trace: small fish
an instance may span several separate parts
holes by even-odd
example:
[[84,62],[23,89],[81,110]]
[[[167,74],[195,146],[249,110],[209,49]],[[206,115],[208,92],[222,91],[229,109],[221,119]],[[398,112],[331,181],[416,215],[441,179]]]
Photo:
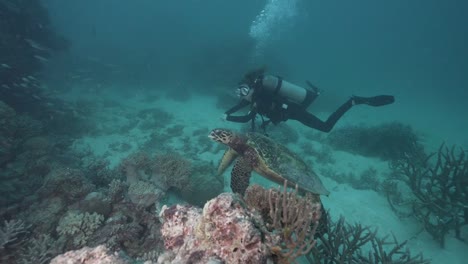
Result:
[[43,51],[49,52],[51,50],[38,43],[33,40],[29,39],[25,39],[25,41],[27,41],[30,46],[38,50]]
[[29,78],[24,77],[20,78],[25,82],[28,83],[31,81],[28,79]]
[[42,98],[36,95],[32,95],[32,97],[38,100],[42,100]]
[[26,77],[31,80],[37,81],[37,80],[34,76],[30,75]]
[[10,67],[8,64],[2,63],[4,64],[0,64],[2,67],[9,69],[11,69],[11,65]]
[[25,83],[20,83],[20,87],[21,86],[25,88],[28,88],[28,85]]
[[34,59],[35,58],[39,60],[44,62],[48,62],[49,60],[43,57],[38,55],[34,55]]
[[6,89],[10,89],[12,88],[5,84],[2,84],[2,88],[3,87]]

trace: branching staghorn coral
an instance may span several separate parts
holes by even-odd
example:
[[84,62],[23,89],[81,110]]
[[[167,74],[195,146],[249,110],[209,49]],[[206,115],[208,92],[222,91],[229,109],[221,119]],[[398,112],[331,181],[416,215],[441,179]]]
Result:
[[24,237],[28,234],[29,226],[25,224],[22,220],[12,220],[8,221],[5,221],[3,226],[0,227],[0,261],[7,263],[12,260],[15,256],[14,251],[20,247],[25,241]]
[[24,264],[44,264],[49,263],[52,258],[61,252],[60,241],[56,241],[47,234],[42,234],[38,238],[34,238],[29,241],[26,246],[22,248],[20,255],[19,263]]
[[[462,240],[461,233],[461,227],[468,224],[468,160],[465,151],[454,146],[449,148],[442,144],[437,152],[427,156],[408,156],[392,163],[391,167],[394,172],[395,180],[401,180],[407,184],[415,197],[409,201],[411,205],[412,214],[423,224],[425,230],[429,233],[440,243],[441,247],[445,247],[445,237],[451,230],[455,231],[455,237]],[[398,197],[398,189],[394,186],[387,191],[387,197],[393,209],[397,210],[398,204],[394,203],[394,197]]]
[[374,264],[427,264],[431,262],[423,258],[422,254],[412,256],[409,250],[405,248],[407,241],[399,243],[394,236],[392,241],[388,242],[387,237],[381,238],[377,238],[377,231],[357,223],[352,225],[347,223],[344,217],[340,217],[338,221],[334,222],[329,218],[327,213],[327,217],[321,220],[327,222],[324,226],[328,227],[322,232],[317,234],[317,245],[305,256],[310,264],[340,264],[351,263]]
[[91,214],[87,213],[70,212],[61,219],[57,227],[57,231],[60,235],[72,238],[74,246],[83,246],[87,243],[88,239],[101,225],[104,220],[103,216],[96,213]]
[[10,246],[14,246],[19,244],[23,242],[21,241],[20,237],[27,233],[27,229],[30,228],[21,220],[11,220],[9,221],[5,221],[3,226],[0,229],[0,250],[3,250]]

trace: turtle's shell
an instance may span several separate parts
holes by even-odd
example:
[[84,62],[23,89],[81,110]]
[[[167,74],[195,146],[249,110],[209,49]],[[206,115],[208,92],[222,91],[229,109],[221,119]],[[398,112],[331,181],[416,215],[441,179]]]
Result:
[[260,133],[247,133],[247,145],[255,149],[258,154],[259,158],[263,160],[265,165],[271,170],[277,173],[287,180],[291,183],[296,184],[302,189],[315,194],[328,195],[330,191],[326,190],[317,174],[305,163],[301,157],[284,146],[261,134]]

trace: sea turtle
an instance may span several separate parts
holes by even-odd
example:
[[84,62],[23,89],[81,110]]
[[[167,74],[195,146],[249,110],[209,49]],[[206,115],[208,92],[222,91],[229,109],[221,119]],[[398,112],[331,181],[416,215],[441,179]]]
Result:
[[300,157],[284,146],[261,134],[252,132],[242,135],[226,129],[215,129],[210,132],[209,136],[212,140],[226,145],[229,147],[224,154],[218,168],[218,175],[221,175],[233,161],[238,158],[231,172],[231,185],[232,191],[243,195],[248,186],[252,170],[264,177],[282,185],[286,179],[290,186],[298,185],[299,190],[319,195],[328,195],[329,191],[326,190],[318,176],[314,173]]

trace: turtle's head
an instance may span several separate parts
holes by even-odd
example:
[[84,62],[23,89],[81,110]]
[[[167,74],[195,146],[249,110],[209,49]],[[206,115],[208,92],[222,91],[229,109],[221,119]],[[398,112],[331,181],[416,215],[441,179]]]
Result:
[[234,132],[230,131],[226,129],[222,129],[218,128],[219,129],[213,129],[208,136],[211,139],[215,141],[229,146],[235,136]]

